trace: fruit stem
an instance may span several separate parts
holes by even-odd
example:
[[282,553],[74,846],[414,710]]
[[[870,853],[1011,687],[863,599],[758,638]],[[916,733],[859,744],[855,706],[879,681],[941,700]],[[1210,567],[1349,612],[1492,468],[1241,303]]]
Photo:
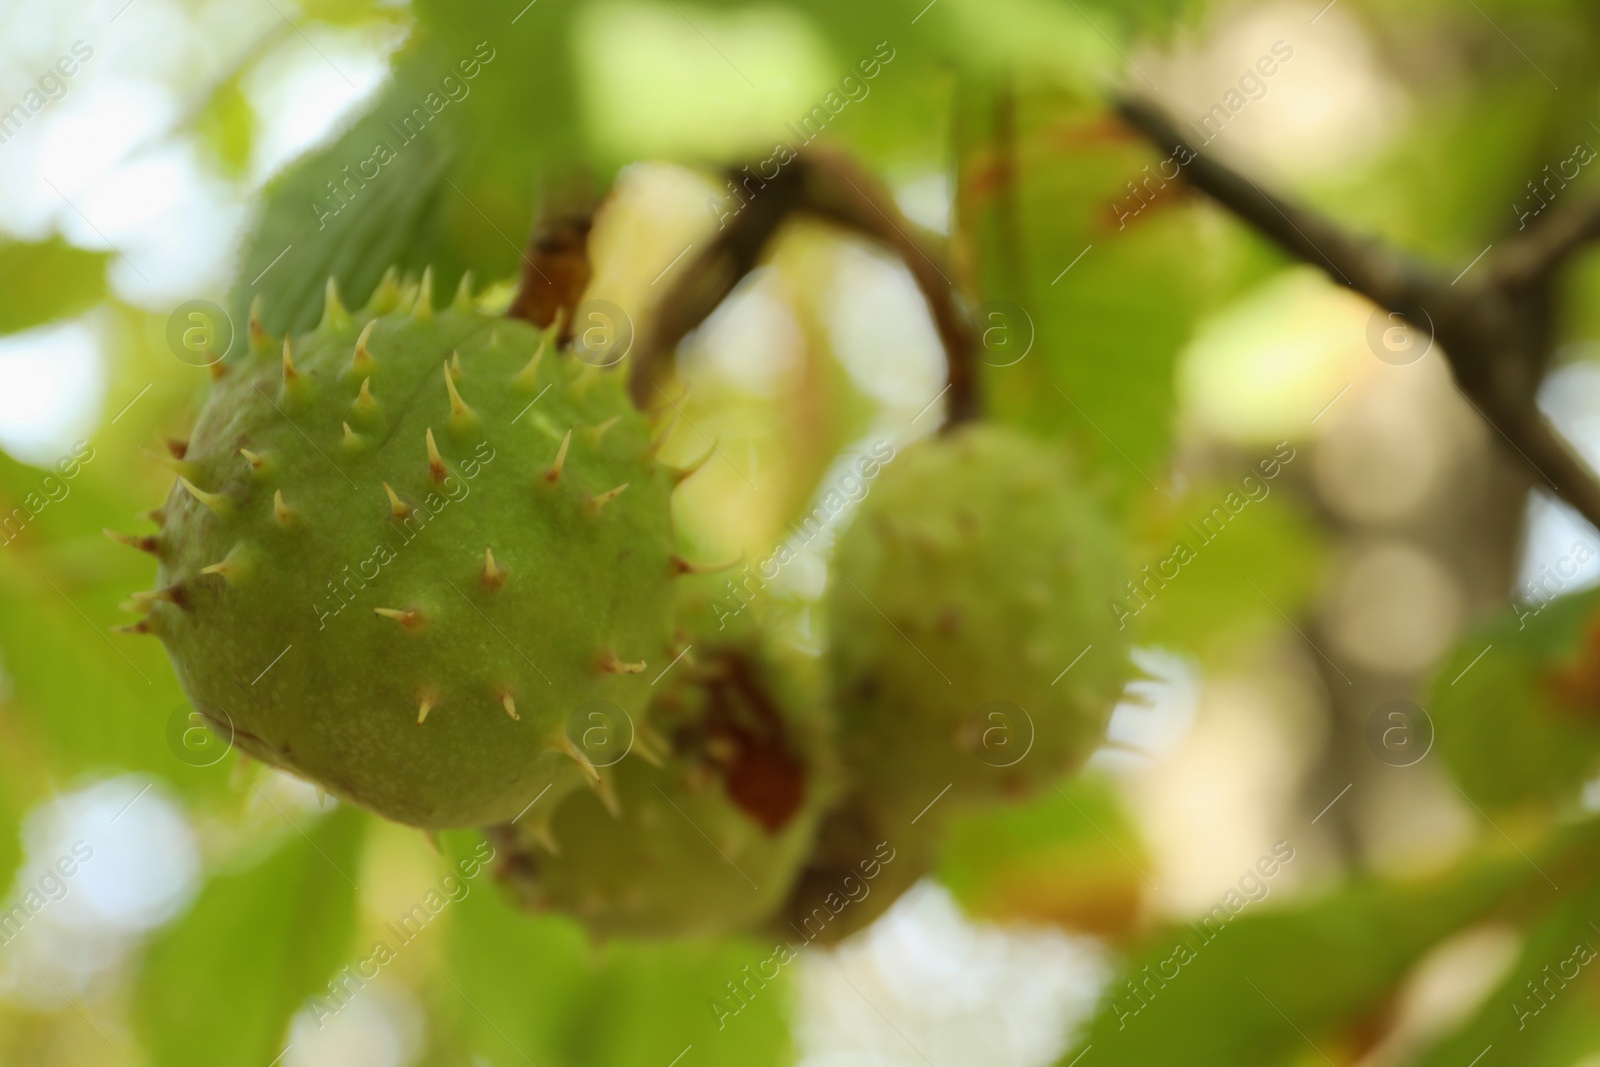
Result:
[[[976,373],[978,336],[960,300],[940,251],[914,234],[917,228],[902,214],[888,191],[858,163],[838,151],[811,149],[799,153],[771,179],[761,176],[759,188],[689,265],[677,272],[674,286],[659,303],[655,321],[641,332],[629,388],[637,406],[646,409],[671,365],[678,342],[706,319],[754,266],[785,222],[793,215],[811,215],[873,239],[899,255],[924,295],[947,355],[948,393],[944,427],[947,431],[982,414]],[[732,186],[750,182],[751,167],[727,171]]]

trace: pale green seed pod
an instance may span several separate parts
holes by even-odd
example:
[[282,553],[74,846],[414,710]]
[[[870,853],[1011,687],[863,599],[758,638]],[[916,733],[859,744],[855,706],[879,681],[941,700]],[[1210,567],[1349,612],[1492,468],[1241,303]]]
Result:
[[1077,768],[1097,745],[1129,669],[1126,640],[1107,604],[1124,572],[1111,525],[1075,480],[1063,457],[1007,427],[977,425],[909,447],[883,470],[839,544],[827,600],[831,663],[844,761],[862,800],[884,823],[884,834],[912,836],[911,821],[930,805],[935,820],[945,811],[1021,796]]
[[159,558],[158,589],[137,602],[150,613],[133,628],[162,638],[192,704],[245,753],[301,776],[385,817],[430,829],[509,821],[549,787],[555,794],[595,778],[571,734],[583,707],[598,700],[642,717],[650,694],[648,667],[665,665],[676,564],[669,509],[676,473],[656,462],[651,423],[628,402],[621,377],[551,348],[551,338],[524,322],[483,314],[464,292],[450,309],[433,309],[427,274],[419,284],[382,283],[364,313],[347,313],[330,284],[327,312],[315,332],[277,341],[251,316],[249,353],[218,365],[211,393],[187,444],[174,448],[180,479],[159,515],[162,529],[142,544]]

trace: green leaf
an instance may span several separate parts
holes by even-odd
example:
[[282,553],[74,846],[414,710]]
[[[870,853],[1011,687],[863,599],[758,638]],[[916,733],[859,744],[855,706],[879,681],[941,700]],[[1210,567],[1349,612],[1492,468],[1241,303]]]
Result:
[[1596,913],[1597,895],[1593,884],[1576,888],[1568,880],[1564,900],[1551,891],[1557,905],[1530,925],[1518,962],[1481,1004],[1475,1016],[1420,1058],[1416,1067],[1449,1067],[1478,1059],[1478,1067],[1565,1067],[1600,1049],[1600,1023],[1593,1009],[1594,998],[1600,991],[1600,966],[1596,962],[1600,937],[1589,917]]
[[968,912],[996,922],[1052,923],[1080,932],[1116,938],[1129,934],[1140,916],[1145,883],[1141,868],[1149,864],[1134,824],[1122,806],[1113,784],[1103,776],[1080,775],[1044,792],[1028,804],[957,817],[950,826],[941,853],[938,876]]
[[[788,964],[774,960],[774,948],[745,941],[645,943],[617,941],[595,951],[580,927],[568,918],[528,915],[516,910],[494,886],[483,885],[458,904],[449,933],[448,970],[434,992],[463,1049],[497,1064],[535,1063],[543,1067],[608,1067],[670,1061],[691,1044],[695,1064],[739,1066],[790,1063]],[[745,989],[743,1004],[728,991],[730,981]]]
[[[1100,1067],[1180,1062],[1193,1067],[1227,1067],[1319,1062],[1322,1056],[1354,1058],[1353,1041],[1371,1014],[1380,1010],[1404,974],[1428,949],[1518,893],[1549,897],[1548,886],[1521,855],[1466,867],[1427,882],[1401,885],[1361,879],[1313,902],[1273,910],[1263,894],[1255,904],[1236,891],[1195,923],[1169,927],[1152,936],[1109,986],[1085,1041]],[[1564,855],[1583,855],[1596,844],[1593,826],[1575,832],[1559,847]],[[1083,1050],[1080,1046],[1062,1058],[1063,1065]],[[1271,888],[1271,880],[1257,878],[1253,884]]]
[[[8,885],[22,859],[21,826],[28,798],[42,789],[25,790],[21,753],[8,744],[0,747],[0,884]],[[0,702],[0,732],[8,733],[4,705]]]
[[213,877],[190,912],[158,937],[149,949],[135,995],[137,1024],[152,1061],[170,1067],[273,1063],[282,1051],[291,1017],[346,959],[354,927],[356,892],[348,877],[356,870],[360,842],[368,815],[342,806],[302,833],[288,833],[279,849],[257,868]]
[[1175,399],[1174,362],[1205,305],[1206,290],[1194,265],[1206,252],[1192,219],[1170,211],[1147,210],[1118,224],[1113,205],[1130,198],[1126,186],[1149,160],[1142,144],[1107,126],[1108,117],[1052,92],[1016,98],[988,95],[964,105],[968,123],[978,128],[965,147],[959,210],[970,220],[977,246],[984,385],[996,416],[1071,439],[1088,474],[1123,504],[1167,488]]
[[741,940],[718,943],[616,944],[606,956],[592,992],[582,1035],[588,1062],[597,1067],[629,1067],[638,1063],[668,1062],[692,1046],[695,1062],[714,1067],[778,1067],[792,1062],[788,1015],[792,952]]
[[1493,810],[1529,803],[1550,806],[1574,806],[1580,788],[1600,763],[1600,649],[1595,619],[1600,608],[1600,590],[1505,610],[1500,616],[1464,636],[1441,666],[1434,681],[1430,706],[1438,746],[1459,786],[1480,806]]
[[453,908],[445,968],[435,994],[443,1017],[451,1020],[457,1043],[467,1052],[498,1064],[536,1063],[542,1067],[564,1067],[580,1063],[570,1047],[569,1025],[584,1004],[594,969],[583,931],[571,921],[552,917],[532,917],[515,910],[497,887],[486,882]]
[[0,334],[15,332],[81,313],[103,298],[106,292],[105,270],[110,254],[77,248],[57,236],[41,242],[0,242],[0,291],[7,295],[0,303]]
[[520,4],[497,2],[438,10],[419,4],[416,37],[397,61],[393,80],[369,112],[332,143],[308,155],[272,183],[242,260],[230,308],[236,323],[244,323],[253,297],[262,296],[264,325],[273,333],[311,329],[320,318],[325,281],[335,277],[348,305],[363,303],[389,265],[417,274],[433,266],[436,297],[446,299],[468,267],[484,282],[515,276],[521,268],[541,175],[583,166],[567,42],[572,5],[534,5],[508,34]]
[[241,178],[249,164],[256,131],[256,116],[240,85],[240,78],[236,76],[219,86],[195,121],[196,132],[230,177]]
[[306,18],[340,26],[362,26],[403,21],[404,10],[385,0],[305,0],[299,5]]
[[99,561],[80,556],[67,566],[36,555],[0,560],[0,639],[10,691],[6,714],[29,748],[36,748],[54,774],[71,776],[101,769],[139,769],[162,775],[186,792],[218,790],[225,780],[226,767],[195,768],[184,765],[167,745],[167,718],[186,704],[158,641],[108,633],[110,624],[129,621],[116,604],[141,582],[118,574],[119,559],[97,575],[88,569]]
[[450,271],[452,282],[462,269],[454,256],[447,256],[438,221],[439,198],[450,190],[443,180],[453,147],[437,121],[406,143],[388,126],[391,119],[399,120],[411,97],[423,98],[403,68],[374,111],[331,145],[306,158],[270,185],[260,217],[245,247],[230,313],[241,335],[254,297],[261,297],[263,324],[274,334],[311,329],[321,317],[325,281],[336,278],[348,304],[364,303],[389,265],[419,273],[430,264]]
[[199,375],[164,352],[139,364],[132,359],[118,369],[138,384],[118,388],[109,416],[141,396],[117,426],[99,429],[91,443],[67,450],[47,468],[33,467],[0,454],[0,673],[0,728],[9,757],[3,790],[23,806],[82,775],[134,770],[158,775],[184,796],[214,808],[226,793],[232,758],[202,768],[182,761],[169,745],[168,720],[186,709],[185,699],[159,641],[149,637],[113,634],[108,628],[135,620],[120,604],[135,590],[150,587],[157,567],[152,556],[110,543],[100,531],[107,527],[143,534],[151,528],[132,516],[158,502],[173,476],[141,455],[136,445],[151,441],[152,430],[169,426],[182,377]]
[[[307,329],[317,321],[325,278],[336,277],[350,302],[364,300],[386,267],[435,268],[438,287],[447,291],[469,264],[483,281],[517,274],[542,178],[588,170],[602,189],[616,167],[646,148],[651,155],[705,162],[706,152],[737,152],[727,137],[705,141],[705,100],[674,89],[671,80],[645,79],[649,109],[674,118],[652,124],[645,141],[606,139],[596,96],[622,92],[615,41],[594,29],[627,7],[591,8],[497,0],[464,7],[441,0],[418,2],[415,38],[397,62],[393,81],[370,112],[333,143],[311,154],[273,184],[241,263],[232,311],[241,323],[255,294],[265,297],[264,322],[272,332]],[[1063,57],[1108,58],[1110,46],[1079,14],[1032,0],[1011,0],[1002,18],[971,1],[930,12],[921,48],[905,32],[922,5],[906,0],[879,6],[817,0],[802,6],[834,53],[806,66],[806,81],[816,87],[789,119],[844,96],[838,83],[877,55],[880,42],[895,56],[872,84],[872,108],[861,102],[826,125],[828,139],[842,137],[858,148],[881,149],[884,139],[929,167],[938,161],[925,131],[943,127],[946,95],[924,92],[948,64],[981,70],[983,79],[1011,76],[1015,48],[1026,45],[1030,63],[1055,84],[1070,83],[1083,93],[1085,66]],[[723,31],[781,41],[798,30],[793,17],[764,14],[719,0],[728,13],[658,7],[663,27],[705,21],[703,67],[736,84],[738,94],[761,92],[711,40]],[[767,151],[777,140],[802,144],[774,114],[757,121],[746,141]],[[416,139],[395,131],[420,108],[433,113]],[[375,163],[380,142],[393,151],[393,159]]]
[[[739,157],[767,158],[779,142],[797,150],[817,139],[844,144],[868,162],[942,169],[951,97],[961,80],[979,86],[1018,82],[1064,88],[1085,99],[1096,91],[1094,72],[1118,62],[1115,47],[1079,9],[1038,0],[890,0],[865,5],[844,0],[808,0],[783,6],[747,4],[741,0],[701,0],[688,4],[637,1],[594,5],[575,23],[581,96],[596,150],[624,163],[640,157],[716,163]],[[1115,35],[1118,22],[1101,11],[1096,20]]]
[[1284,471],[1305,453],[1290,446],[1260,449],[1254,463],[1240,461],[1235,482],[1197,484],[1177,500],[1153,495],[1139,520],[1136,536],[1147,564],[1129,578],[1135,588],[1124,587],[1117,611],[1144,641],[1184,648],[1210,657],[1222,656],[1265,628],[1282,627],[1281,612],[1292,617],[1316,593],[1325,537],[1285,491]]

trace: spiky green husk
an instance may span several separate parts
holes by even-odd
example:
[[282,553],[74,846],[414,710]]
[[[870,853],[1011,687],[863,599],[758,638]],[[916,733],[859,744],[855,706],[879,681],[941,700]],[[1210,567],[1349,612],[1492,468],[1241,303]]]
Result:
[[882,813],[890,840],[932,803],[934,820],[950,809],[1017,796],[1076,767],[1097,744],[1128,669],[1125,641],[1106,605],[1121,574],[1114,532],[1059,457],[1013,430],[980,424],[906,449],[883,473],[841,541],[827,601],[831,658],[844,757],[865,803]]
[[[662,690],[648,711],[652,735],[635,741],[665,750],[659,768],[629,758],[617,766],[615,815],[602,797],[575,793],[562,801],[544,825],[498,828],[508,858],[501,868],[502,880],[525,908],[570,913],[599,937],[721,936],[754,931],[782,904],[812,844],[816,824],[834,791],[831,726],[817,662],[752,622],[752,611],[735,628],[683,633],[680,639],[689,651],[660,684]],[[712,617],[702,604],[709,599],[691,594],[681,608],[690,625]]]
[[347,315],[330,287],[329,310],[317,331],[281,342],[265,337],[252,319],[249,355],[224,365],[178,464],[182,477],[160,513],[158,593],[141,628],[159,634],[196,709],[230,725],[239,748],[391,819],[433,829],[509,820],[550,785],[557,794],[585,778],[565,741],[572,716],[589,700],[608,700],[640,716],[650,689],[642,663],[665,663],[673,566],[670,499],[674,475],[654,461],[648,422],[629,405],[620,379],[557,353],[529,324],[482,314],[463,298],[447,310],[432,310],[426,277],[421,286],[382,285],[365,314]]

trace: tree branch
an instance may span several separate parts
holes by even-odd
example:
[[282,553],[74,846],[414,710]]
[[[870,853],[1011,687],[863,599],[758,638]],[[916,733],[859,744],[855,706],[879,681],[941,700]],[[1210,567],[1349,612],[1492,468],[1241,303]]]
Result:
[[902,259],[924,297],[946,352],[949,384],[945,429],[977,416],[979,409],[977,381],[977,335],[936,252],[911,234],[912,228],[887,193],[867,172],[842,155],[813,149],[798,155],[770,179],[751,176],[750,169],[728,171],[731,181],[751,194],[698,257],[679,272],[678,279],[660,302],[652,323],[641,335],[629,385],[637,405],[650,404],[680,341],[710,315],[757,262],[784,223],[794,215],[810,215],[881,242]]
[[1432,268],[1374,240],[1357,237],[1330,220],[1267,191],[1251,179],[1207,155],[1201,155],[1163,112],[1146,101],[1129,99],[1119,103],[1120,115],[1159,149],[1170,154],[1183,169],[1188,181],[1296,258],[1323,270],[1328,276],[1418,323],[1426,321],[1421,315],[1407,314],[1448,284],[1448,280]]
[[1508,287],[1525,287],[1544,283],[1579,250],[1600,237],[1600,195],[1584,199],[1575,199],[1539,217],[1527,228],[1512,237],[1498,259],[1495,275]]
[[587,176],[577,176],[547,187],[539,205],[538,216],[523,261],[519,290],[507,314],[544,329],[561,317],[564,322],[558,344],[570,340],[574,311],[592,277],[592,267],[588,253],[588,239],[597,202]]
[[1577,248],[1600,233],[1600,203],[1577,205],[1538,224],[1469,282],[1375,239],[1356,236],[1332,220],[1268,191],[1247,176],[1193,147],[1175,124],[1153,103],[1129,99],[1117,103],[1122,117],[1176,163],[1192,184],[1296,258],[1313,266],[1437,338],[1460,391],[1543,483],[1600,529],[1600,480],[1539,412],[1535,395],[1550,358],[1551,279],[1557,267]]

